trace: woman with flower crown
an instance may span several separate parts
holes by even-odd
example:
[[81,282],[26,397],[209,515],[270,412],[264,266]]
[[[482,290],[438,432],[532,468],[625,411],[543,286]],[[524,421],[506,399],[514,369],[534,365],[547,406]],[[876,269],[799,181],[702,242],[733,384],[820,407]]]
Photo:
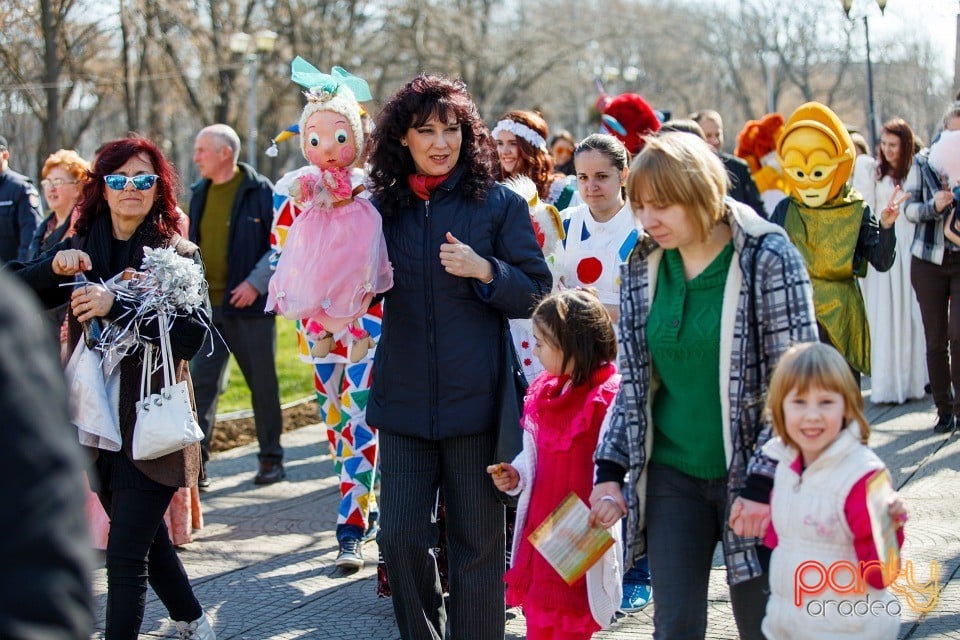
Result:
[[500,165],[501,181],[525,175],[535,183],[540,200],[561,210],[572,204],[576,204],[576,183],[568,176],[554,170],[554,164],[546,142],[549,133],[546,121],[536,112],[520,110],[511,110],[501,116],[491,133],[496,145]]
[[[192,590],[190,582],[170,540],[162,518],[177,488],[196,486],[200,469],[200,443],[151,460],[134,460],[132,445],[137,427],[137,411],[146,344],[160,344],[161,323],[155,313],[151,320],[143,311],[162,297],[173,313],[165,333],[171,344],[176,382],[189,381],[189,360],[200,350],[209,324],[202,264],[197,247],[179,236],[176,203],[176,173],[155,144],[145,138],[133,137],[107,142],[102,148],[84,186],[74,236],[58,244],[33,262],[8,266],[36,291],[47,308],[69,302],[68,327],[69,345],[81,345],[82,325],[94,321],[110,324],[104,335],[121,326],[128,346],[113,353],[120,377],[113,414],[119,418],[119,450],[102,440],[90,449],[93,461],[87,472],[112,523],[106,550],[107,590],[105,637],[109,640],[137,638],[143,617],[148,580],[173,619],[183,639],[215,640],[215,634]],[[184,258],[173,266],[192,286],[174,298],[159,295],[156,288],[139,296],[121,295],[116,288],[103,285],[121,273],[160,260],[167,253],[150,250],[170,248]],[[154,371],[149,383],[151,393],[162,386],[162,372]],[[71,288],[77,274],[86,274],[89,284]],[[105,356],[113,351],[105,346]]]

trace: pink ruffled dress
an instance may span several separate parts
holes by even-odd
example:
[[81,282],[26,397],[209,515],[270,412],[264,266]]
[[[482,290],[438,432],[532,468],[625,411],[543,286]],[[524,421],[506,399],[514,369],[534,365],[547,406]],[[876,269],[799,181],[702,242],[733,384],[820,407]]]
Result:
[[270,281],[266,309],[295,320],[309,319],[319,323],[327,332],[336,333],[365,313],[373,296],[393,286],[393,270],[388,258],[380,214],[367,199],[353,198],[348,169],[333,171],[323,170],[319,176],[307,174],[299,178],[302,201],[309,203],[291,226],[274,274]]

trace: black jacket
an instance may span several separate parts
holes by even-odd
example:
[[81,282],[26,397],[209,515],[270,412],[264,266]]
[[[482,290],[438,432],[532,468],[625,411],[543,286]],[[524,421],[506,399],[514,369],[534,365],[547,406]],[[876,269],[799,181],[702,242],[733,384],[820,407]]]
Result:
[[750,173],[749,167],[745,161],[728,153],[720,152],[719,156],[724,165],[730,180],[730,188],[728,194],[731,198],[748,206],[755,210],[757,214],[764,218],[768,216],[758,190]]
[[50,221],[55,218],[56,212],[51,212],[37,226],[31,241],[25,261],[30,261],[34,260],[42,254],[61,242],[69,229],[72,214],[45,239],[43,237],[46,228]]
[[12,640],[87,640],[93,630],[93,606],[90,583],[93,560],[83,509],[84,496],[82,474],[89,461],[82,457],[76,430],[68,421],[67,392],[53,342],[36,319],[40,312],[33,297],[10,274],[0,273],[0,412],[3,416],[4,445],[0,450],[0,465],[5,506],[17,520],[0,530],[0,637]]
[[[244,178],[238,188],[230,214],[228,248],[228,281],[222,307],[224,314],[264,315],[269,278],[272,274],[269,263],[271,250],[270,237],[273,216],[272,205],[273,185],[268,179],[258,174],[250,165],[240,162],[239,167]],[[190,225],[189,240],[200,245],[200,222],[205,209],[208,190],[211,183],[210,179],[202,179],[191,186],[193,191],[189,208]],[[229,304],[229,291],[247,279],[262,295],[248,307],[238,309]]]
[[[382,334],[374,361],[367,416],[368,424],[391,433],[434,440],[481,433],[494,427],[497,381],[507,365],[502,362],[501,333],[505,317],[528,317],[536,303],[551,290],[552,277],[534,235],[526,201],[502,184],[493,185],[482,203],[468,200],[458,188],[462,168],[435,190],[429,203],[416,198],[411,206],[383,220],[389,258],[394,268],[394,287],[385,294]],[[440,263],[439,252],[447,231],[493,264],[494,280],[490,285],[448,274]]]
[[23,261],[29,259],[28,252],[33,235],[42,218],[39,195],[37,190],[27,177],[8,169],[0,173],[0,260],[7,262],[18,260]]
[[[196,484],[200,469],[200,447],[198,442],[173,453],[150,460],[132,460],[132,444],[136,423],[135,405],[141,398],[140,389],[143,364],[143,349],[135,348],[120,360],[120,375],[118,415],[124,451],[137,469],[154,481],[169,487],[188,487]],[[86,276],[93,282],[105,280],[115,275],[111,266],[116,263],[111,243],[109,219],[104,226],[101,221],[110,216],[104,216],[94,221],[89,234],[68,238],[34,261],[27,263],[11,263],[9,268],[34,290],[43,305],[50,308],[65,304],[72,294],[72,287],[60,286],[73,281],[72,277],[55,275],[52,268],[53,259],[60,250],[79,249],[88,252],[94,267]],[[192,384],[189,377],[189,360],[195,356],[202,346],[209,321],[207,309],[198,309],[188,315],[179,315],[171,322],[168,333],[174,357],[174,374],[177,382],[187,380],[192,398]],[[124,267],[138,268],[142,262],[143,246],[171,246],[168,241],[151,240],[141,233],[142,225],[131,239],[124,262]],[[133,303],[116,297],[106,320],[118,321],[131,312]],[[141,324],[139,331],[140,338],[159,345],[159,324],[152,320]],[[68,338],[71,349],[78,344],[83,329],[71,312],[68,316]],[[203,266],[196,246],[181,239],[175,247],[180,254]],[[159,371],[154,374],[151,384],[154,392],[162,386],[162,375]]]

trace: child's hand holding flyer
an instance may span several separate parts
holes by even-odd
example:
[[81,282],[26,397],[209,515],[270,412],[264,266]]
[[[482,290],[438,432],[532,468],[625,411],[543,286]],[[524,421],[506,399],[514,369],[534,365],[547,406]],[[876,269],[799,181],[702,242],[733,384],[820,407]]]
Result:
[[570,492],[560,504],[537,528],[527,539],[567,583],[572,585],[579,579],[601,558],[608,548],[614,544],[614,539],[607,530],[589,525],[590,509],[574,492]]

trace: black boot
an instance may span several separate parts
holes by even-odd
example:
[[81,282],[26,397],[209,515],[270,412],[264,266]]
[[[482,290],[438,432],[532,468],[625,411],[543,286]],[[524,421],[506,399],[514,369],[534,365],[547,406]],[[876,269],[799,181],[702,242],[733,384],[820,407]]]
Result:
[[952,415],[948,414],[949,415],[940,415],[936,424],[933,429],[936,434],[943,434],[952,433],[956,427],[957,423],[957,419]]

